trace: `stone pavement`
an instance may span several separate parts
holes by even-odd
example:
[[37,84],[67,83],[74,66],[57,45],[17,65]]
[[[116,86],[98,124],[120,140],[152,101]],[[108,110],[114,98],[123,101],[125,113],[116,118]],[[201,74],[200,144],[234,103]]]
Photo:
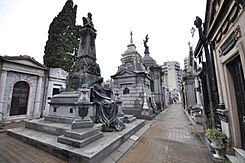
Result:
[[120,163],[183,163],[213,163],[213,162],[206,148],[198,135],[197,131],[194,128],[185,114],[181,104],[174,104],[169,107],[165,114],[161,114],[156,117],[155,121],[151,127],[117,162]]
[[[116,162],[121,163],[194,163],[213,163],[207,149],[198,136],[197,126],[193,126],[185,114],[180,104],[174,104],[162,112],[152,121],[147,121],[145,126],[135,134],[104,160],[101,162],[106,163]],[[0,163],[37,163],[65,163],[65,161],[35,147],[12,137],[7,135],[4,130],[0,130]],[[6,128],[10,128],[24,126],[23,122],[19,123],[14,123],[6,126]]]
[[4,129],[0,129],[0,163],[65,163],[67,162],[40,149],[31,145],[14,138],[6,134],[6,129],[11,128],[20,127],[24,126],[24,123],[25,122],[21,121],[16,123],[16,122],[9,124],[6,125]]

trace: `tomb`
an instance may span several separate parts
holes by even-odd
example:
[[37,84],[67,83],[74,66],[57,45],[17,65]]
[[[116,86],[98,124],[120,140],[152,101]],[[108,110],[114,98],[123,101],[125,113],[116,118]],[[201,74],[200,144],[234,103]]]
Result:
[[[27,121],[24,128],[9,129],[8,134],[39,147],[70,162],[99,162],[128,139],[132,135],[144,126],[144,120],[136,120],[130,116],[122,116],[123,114],[121,110],[122,101],[117,95],[115,100],[112,91],[103,87],[102,83],[103,79],[100,75],[100,69],[96,61],[95,45],[96,31],[92,22],[92,14],[88,12],[88,17],[83,19],[83,25],[80,31],[80,37],[79,54],[68,75],[67,82],[67,89],[59,94],[54,95],[49,103],[50,105],[49,113],[44,118]],[[123,124],[124,118],[127,124]]]
[[133,43],[132,33],[131,31],[131,36],[130,43],[127,47],[127,50],[122,54],[122,58],[121,60],[122,64],[118,68],[117,74],[110,76],[113,80],[113,91],[118,91],[120,98],[124,101],[122,104],[122,109],[125,114],[133,115],[138,118],[152,119],[155,115],[153,111],[156,109],[156,106],[153,95],[150,88],[150,84],[151,79],[149,75],[149,71],[145,68],[143,64],[141,55],[137,52],[136,47]]

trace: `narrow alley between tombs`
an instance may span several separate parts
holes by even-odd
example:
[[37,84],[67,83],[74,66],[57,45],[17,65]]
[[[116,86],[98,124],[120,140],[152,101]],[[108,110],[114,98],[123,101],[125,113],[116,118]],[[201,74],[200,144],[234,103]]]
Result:
[[185,114],[183,108],[181,104],[174,104],[168,108],[167,111],[163,112],[156,117],[155,121],[151,127],[130,149],[117,163],[130,163],[128,162],[137,163],[169,163],[167,162],[176,163],[212,163],[211,158],[208,153],[208,150],[201,140],[199,136]]

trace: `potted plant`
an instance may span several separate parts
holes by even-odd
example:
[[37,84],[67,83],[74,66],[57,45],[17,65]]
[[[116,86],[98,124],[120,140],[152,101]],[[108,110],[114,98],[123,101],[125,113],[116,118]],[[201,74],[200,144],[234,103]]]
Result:
[[210,137],[211,142],[210,146],[214,149],[215,153],[213,154],[214,158],[220,159],[224,159],[223,148],[224,150],[227,141],[227,137],[226,136],[223,132],[216,128],[207,128],[206,131],[206,135],[209,139]]

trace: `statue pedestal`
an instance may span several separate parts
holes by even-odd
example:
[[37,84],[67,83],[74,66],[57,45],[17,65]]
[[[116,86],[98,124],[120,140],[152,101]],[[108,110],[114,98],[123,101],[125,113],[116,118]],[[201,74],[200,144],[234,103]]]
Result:
[[144,95],[144,99],[143,108],[141,114],[144,116],[150,116],[151,112],[150,114],[150,109],[152,111],[149,107],[147,102],[146,93]]
[[72,122],[71,127],[71,129],[88,128],[90,128],[94,126],[94,125],[92,121],[93,120],[86,120],[80,119],[76,119]]
[[87,84],[88,86],[89,87],[93,85],[96,81],[101,78],[100,76],[92,74],[84,73],[69,73],[69,74],[67,78],[67,89],[70,90],[77,90],[78,88],[82,88],[83,83],[84,84]]

